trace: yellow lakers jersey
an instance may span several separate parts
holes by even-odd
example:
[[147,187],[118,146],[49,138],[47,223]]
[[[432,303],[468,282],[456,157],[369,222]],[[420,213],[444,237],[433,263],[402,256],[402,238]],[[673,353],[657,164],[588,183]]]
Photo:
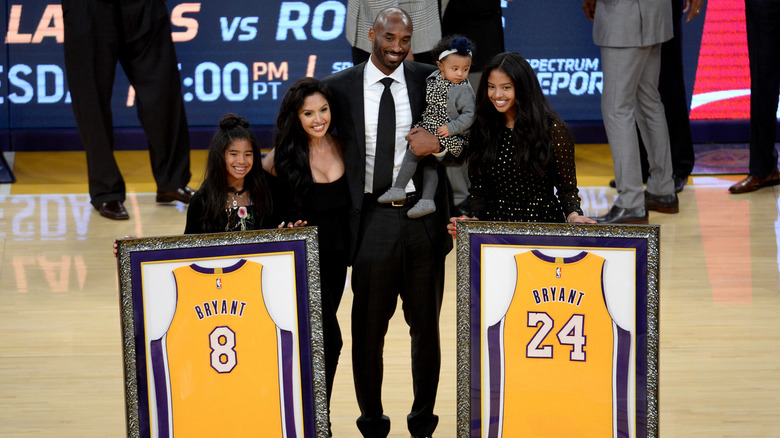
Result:
[[[601,438],[614,436],[615,424],[613,414],[613,367],[616,359],[612,318],[607,308],[602,285],[603,258],[586,252],[566,259],[548,257],[537,251],[516,254],[517,282],[511,303],[503,320],[503,380],[502,391],[501,434],[493,426],[491,436],[516,437],[588,437]],[[499,380],[501,373],[497,372],[491,379]],[[627,413],[622,408],[621,418]]]
[[283,437],[276,326],[267,311],[261,290],[262,264],[242,260],[235,265],[221,270],[189,265],[173,270],[177,288],[176,311],[165,337],[172,415],[173,437]]

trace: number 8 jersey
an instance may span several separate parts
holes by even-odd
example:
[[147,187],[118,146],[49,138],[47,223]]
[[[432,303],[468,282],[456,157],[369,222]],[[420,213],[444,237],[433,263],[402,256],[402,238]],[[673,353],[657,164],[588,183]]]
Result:
[[[617,326],[610,315],[603,292],[602,273],[605,259],[586,252],[567,258],[549,258],[536,250],[515,255],[518,276],[514,295],[503,320],[503,342],[501,342],[500,322],[489,329],[491,400],[503,399],[503,413],[491,402],[491,418],[502,418],[502,424],[490,423],[489,437],[613,437],[619,429],[628,435],[628,368],[630,333]],[[503,346],[503,361],[499,358]]]
[[[156,364],[162,363],[155,356],[167,356],[167,373],[158,365],[154,366],[158,413],[158,436],[169,437],[168,422],[172,422],[172,437],[235,437],[248,436],[283,437],[280,389],[277,329],[266,308],[261,288],[262,267],[259,263],[242,260],[230,267],[213,269],[190,265],[174,269],[177,293],[175,314],[165,336],[152,344],[153,360]],[[170,389],[171,419],[167,413],[168,401],[163,397]]]

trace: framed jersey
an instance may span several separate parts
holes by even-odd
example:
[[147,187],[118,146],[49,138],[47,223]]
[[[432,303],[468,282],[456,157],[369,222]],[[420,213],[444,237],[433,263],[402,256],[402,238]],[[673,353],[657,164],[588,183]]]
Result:
[[458,286],[458,438],[547,437],[613,437],[642,438],[658,437],[658,298],[660,251],[658,226],[608,226],[461,221],[458,225],[457,246]]
[[327,421],[317,238],[315,227],[118,240],[118,261],[121,302],[128,437],[162,438],[208,436],[302,438],[327,437]]

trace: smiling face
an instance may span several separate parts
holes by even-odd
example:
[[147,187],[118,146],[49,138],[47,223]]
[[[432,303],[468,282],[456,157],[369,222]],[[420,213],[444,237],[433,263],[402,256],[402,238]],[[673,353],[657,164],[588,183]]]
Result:
[[372,43],[373,47],[372,54],[372,61],[377,68],[386,75],[390,75],[403,61],[411,50],[412,26],[411,21],[408,16],[399,11],[391,10],[376,19],[373,26],[369,31],[369,39]]
[[464,56],[454,53],[447,56],[442,61],[437,61],[437,65],[441,72],[443,78],[448,80],[453,83],[458,84],[464,81],[468,76],[472,60],[471,56]]
[[254,155],[250,141],[246,139],[236,139],[231,142],[225,150],[225,158],[227,173],[228,185],[237,190],[242,190],[244,185],[244,180],[253,166]]
[[331,118],[330,106],[328,102],[321,93],[315,93],[306,97],[301,107],[298,111],[298,115],[302,128],[310,138],[320,138],[326,135],[330,124]]
[[487,93],[488,97],[498,112],[503,113],[506,118],[507,126],[513,125],[517,110],[515,95],[515,87],[510,77],[505,72],[495,69],[490,72],[487,81]]

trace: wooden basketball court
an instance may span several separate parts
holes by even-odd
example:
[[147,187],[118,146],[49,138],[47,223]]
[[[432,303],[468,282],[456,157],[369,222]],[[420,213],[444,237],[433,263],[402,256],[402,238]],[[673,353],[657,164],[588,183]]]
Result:
[[[127,183],[129,221],[111,221],[100,217],[88,203],[85,158],[82,152],[18,153],[9,157],[18,182],[0,186],[0,437],[121,437],[126,434],[122,342],[116,262],[112,254],[112,240],[129,234],[141,237],[182,234],[187,207],[181,204],[157,205],[146,151],[117,152]],[[741,176],[694,176],[680,196],[680,213],[675,215],[650,214],[650,222],[661,225],[660,340],[660,431],[662,437],[780,437],[780,329],[775,317],[780,314],[780,218],[780,186],[744,195],[728,195],[727,187]],[[391,437],[408,437],[406,418],[412,399],[408,331],[399,309],[391,324],[385,351],[384,407],[392,422]],[[447,259],[445,299],[441,317],[443,360],[437,407],[440,422],[435,436],[456,437],[456,274],[454,250]],[[577,152],[579,182],[585,213],[594,216],[606,213],[616,193],[606,185],[613,174],[609,150],[605,145],[578,145]],[[335,437],[358,437],[355,421],[358,414],[351,377],[349,321],[352,294],[348,288],[338,314],[346,337],[332,403],[333,432]],[[199,184],[205,160],[205,151],[193,151],[193,188]]]

